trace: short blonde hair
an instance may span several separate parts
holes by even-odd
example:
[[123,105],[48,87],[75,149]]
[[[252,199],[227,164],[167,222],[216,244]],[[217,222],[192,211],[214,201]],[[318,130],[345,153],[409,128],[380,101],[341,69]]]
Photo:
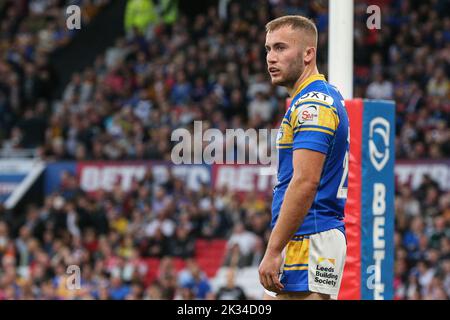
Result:
[[288,16],[283,16],[275,19],[271,21],[266,24],[266,32],[271,32],[281,28],[282,27],[289,26],[293,29],[301,30],[305,32],[314,39],[315,47],[317,47],[317,43],[318,33],[317,29],[313,21],[303,16],[297,15],[286,15]]

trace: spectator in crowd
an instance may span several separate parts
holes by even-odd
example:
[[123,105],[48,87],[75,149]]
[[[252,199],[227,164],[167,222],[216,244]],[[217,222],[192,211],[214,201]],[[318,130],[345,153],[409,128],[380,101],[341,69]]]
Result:
[[219,300],[245,300],[247,299],[244,291],[240,286],[236,285],[235,280],[235,272],[234,270],[230,268],[227,273],[226,284],[226,285],[220,288],[219,289],[217,293],[216,298]]
[[128,0],[125,11],[125,31],[130,34],[135,30],[141,34],[146,34],[147,28],[151,24],[155,24],[158,18],[156,9],[153,0]]
[[232,260],[229,262],[232,266],[236,258],[238,265],[243,266],[247,266],[251,265],[252,258],[252,254],[257,244],[258,240],[257,236],[253,233],[246,230],[243,223],[237,223],[234,227],[233,232],[230,237],[227,243],[227,260]]
[[198,266],[194,264],[191,269],[191,275],[192,275],[191,279],[184,284],[181,288],[186,289],[192,290],[193,295],[195,299],[204,300],[207,296],[210,291],[211,291],[211,287],[207,278],[201,271]]
[[391,82],[384,79],[383,75],[382,75],[381,71],[380,71],[376,73],[374,82],[370,83],[367,89],[367,96],[368,98],[377,99],[383,99],[388,100],[392,99],[393,95],[393,86]]

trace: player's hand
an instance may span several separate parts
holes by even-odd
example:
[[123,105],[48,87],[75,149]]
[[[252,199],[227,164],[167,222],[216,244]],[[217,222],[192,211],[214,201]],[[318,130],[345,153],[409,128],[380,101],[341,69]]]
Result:
[[273,292],[280,293],[284,287],[281,283],[279,279],[279,275],[280,267],[282,262],[282,258],[281,253],[277,253],[266,251],[266,252],[259,267],[259,272],[260,282],[264,288],[268,290]]

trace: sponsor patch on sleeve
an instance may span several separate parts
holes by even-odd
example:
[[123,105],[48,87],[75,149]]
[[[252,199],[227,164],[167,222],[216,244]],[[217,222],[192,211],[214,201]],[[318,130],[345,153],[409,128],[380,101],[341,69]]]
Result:
[[306,104],[301,106],[301,107],[294,111],[294,117],[296,121],[293,123],[294,127],[298,127],[304,125],[318,125],[319,119],[319,112],[320,108],[317,106],[313,104]]

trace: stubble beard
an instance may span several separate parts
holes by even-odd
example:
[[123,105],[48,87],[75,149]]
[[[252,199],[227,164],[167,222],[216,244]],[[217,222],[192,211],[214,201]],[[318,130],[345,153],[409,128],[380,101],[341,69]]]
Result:
[[275,85],[288,88],[293,88],[295,85],[297,81],[303,73],[305,68],[302,64],[297,62],[296,64],[288,69],[289,72],[283,78],[283,76],[276,80],[272,79],[272,84]]

